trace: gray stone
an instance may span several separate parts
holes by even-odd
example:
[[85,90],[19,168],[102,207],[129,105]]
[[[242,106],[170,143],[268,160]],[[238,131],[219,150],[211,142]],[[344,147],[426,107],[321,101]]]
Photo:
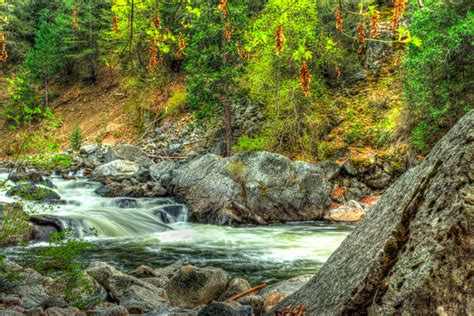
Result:
[[123,306],[110,306],[108,307],[97,307],[93,310],[92,311],[88,311],[88,315],[91,316],[128,316],[129,314],[128,309]]
[[199,268],[188,265],[182,265],[177,269],[175,273],[170,279],[165,289],[166,289],[173,307],[174,306],[185,308],[193,308],[203,304],[207,304],[219,298],[226,289],[229,281],[229,275],[223,270],[219,268]]
[[252,316],[254,315],[252,306],[242,306],[236,302],[216,302],[208,305],[203,308],[198,314],[200,316]]
[[163,307],[149,312],[144,315],[146,316],[197,316],[198,312],[193,310],[180,308],[178,307]]
[[93,171],[92,176],[95,179],[100,180],[105,182],[114,181],[120,181],[125,179],[129,179],[135,177],[139,175],[139,166],[132,161],[126,160],[115,160],[99,166]]
[[151,179],[159,185],[164,188],[168,187],[172,179],[172,171],[176,168],[176,164],[174,162],[168,161],[164,161],[154,164],[149,167],[149,171]]
[[130,313],[141,313],[149,311],[153,309],[169,305],[168,298],[166,291],[134,277],[125,274],[117,270],[113,267],[105,263],[99,262],[95,262],[88,267],[86,271],[91,276],[110,293],[113,299],[121,305],[126,307]]
[[171,190],[174,195],[185,200],[192,210],[194,219],[200,222],[219,224],[263,224],[279,222],[321,219],[325,209],[329,208],[331,187],[329,183],[321,174],[321,169],[311,164],[299,162],[294,162],[281,155],[265,152],[256,152],[247,154],[235,155],[229,158],[223,158],[210,154],[201,157],[181,166],[172,172]]
[[219,298],[218,300],[221,301],[227,300],[229,298],[233,296],[241,293],[251,288],[250,284],[247,280],[240,278],[235,278],[230,281],[226,290]]
[[138,166],[147,167],[152,166],[153,162],[143,150],[139,147],[134,145],[126,144],[116,144],[118,145],[108,146],[105,156],[105,162],[107,163],[111,162],[115,160],[126,160],[131,161],[137,164]]
[[472,184],[474,177],[474,111],[470,111],[438,143],[421,164],[409,170],[392,185],[362,221],[333,254],[318,273],[306,285],[283,301],[275,310],[280,310],[285,307],[304,304],[307,315],[349,315],[353,314],[378,315],[469,315],[473,311],[474,285],[472,278],[472,235],[474,231],[474,188]]

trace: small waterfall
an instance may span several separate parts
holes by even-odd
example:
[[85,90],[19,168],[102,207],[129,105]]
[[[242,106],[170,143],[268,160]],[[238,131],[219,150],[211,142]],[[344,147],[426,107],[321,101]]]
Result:
[[[199,266],[210,266],[221,267],[235,276],[243,276],[257,284],[279,280],[302,274],[315,272],[344,239],[351,229],[350,225],[332,224],[319,222],[269,226],[236,228],[192,223],[188,222],[188,208],[171,198],[103,198],[93,192],[101,185],[84,178],[69,181],[58,177],[51,177],[55,190],[64,202],[57,205],[36,207],[32,205],[28,207],[30,211],[53,217],[64,227],[72,230],[79,236],[83,236],[94,245],[81,260],[87,263],[95,260],[106,261],[125,269],[133,269],[142,263],[159,268],[180,260]],[[7,248],[4,252],[13,259],[22,256],[30,248],[20,247]],[[0,191],[0,201],[9,202],[13,200]],[[6,179],[7,173],[0,171],[0,179]],[[45,242],[31,246],[45,246]]]

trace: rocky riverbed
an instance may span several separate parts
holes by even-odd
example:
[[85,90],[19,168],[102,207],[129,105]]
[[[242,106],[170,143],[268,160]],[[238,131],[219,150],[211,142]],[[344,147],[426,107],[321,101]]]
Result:
[[112,266],[102,262],[93,262],[85,269],[80,286],[74,290],[76,302],[78,298],[83,302],[93,303],[91,307],[79,309],[71,306],[72,302],[65,295],[64,279],[45,276],[29,268],[23,268],[14,262],[8,261],[3,264],[7,273],[14,273],[15,278],[1,280],[0,307],[0,315],[125,315],[134,314],[157,315],[238,315],[243,316],[260,315],[268,311],[284,298],[299,289],[310,279],[311,275],[304,275],[270,285],[247,295],[242,294],[252,289],[250,283],[242,278],[233,278],[223,269],[210,267],[198,268],[188,264],[174,264],[157,270],[147,266],[140,266],[128,273],[123,273]]

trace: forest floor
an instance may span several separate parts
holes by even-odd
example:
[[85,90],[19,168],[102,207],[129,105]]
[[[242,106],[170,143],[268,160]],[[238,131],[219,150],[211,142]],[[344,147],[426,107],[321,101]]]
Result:
[[[68,149],[70,141],[70,136],[76,125],[81,129],[85,142],[97,142],[108,143],[123,142],[134,143],[138,136],[138,132],[134,124],[133,116],[127,108],[128,95],[122,86],[122,77],[111,72],[101,72],[95,84],[82,83],[66,86],[55,86],[52,93],[59,96],[52,102],[51,109],[55,117],[59,122],[59,128],[54,132],[54,136],[58,139],[63,149]],[[5,156],[14,144],[20,130],[11,131],[7,128],[6,123],[0,119],[0,156]],[[4,91],[0,98],[5,97]]]

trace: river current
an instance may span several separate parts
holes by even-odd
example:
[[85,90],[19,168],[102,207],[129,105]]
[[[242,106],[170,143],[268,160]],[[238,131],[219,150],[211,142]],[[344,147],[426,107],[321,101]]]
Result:
[[[120,269],[131,270],[143,264],[158,268],[180,261],[199,266],[210,266],[221,267],[233,275],[243,277],[255,284],[260,283],[277,281],[304,274],[314,274],[340,244],[352,229],[352,225],[320,222],[290,223],[292,224],[237,228],[191,223],[187,221],[188,208],[170,198],[141,198],[137,199],[105,198],[96,195],[93,191],[101,185],[79,176],[76,180],[64,180],[58,177],[51,177],[55,190],[67,204],[50,207],[30,207],[29,213],[49,214],[59,217],[63,225],[74,231],[92,244],[91,248],[84,253],[80,260],[86,264],[98,260],[110,263]],[[14,247],[3,250],[13,259],[20,257],[31,247],[45,247],[48,243],[35,243],[28,246]],[[0,191],[0,201],[8,202],[13,200]],[[5,171],[0,170],[0,179],[8,177]]]

